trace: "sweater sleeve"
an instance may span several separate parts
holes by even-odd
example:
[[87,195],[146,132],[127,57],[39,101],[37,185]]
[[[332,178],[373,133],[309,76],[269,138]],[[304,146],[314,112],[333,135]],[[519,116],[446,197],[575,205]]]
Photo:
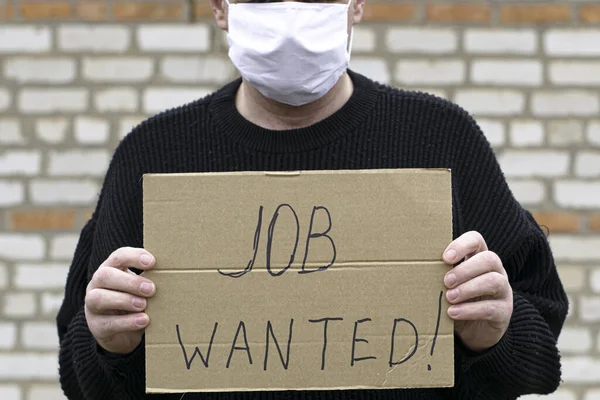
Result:
[[68,274],[63,302],[56,318],[60,344],[59,353],[59,370],[60,384],[67,398],[74,400],[113,399],[145,399],[144,382],[144,346],[140,345],[134,352],[125,356],[115,356],[103,352],[88,328],[84,310],[84,303],[87,286],[94,272],[111,252],[122,246],[142,247],[141,228],[141,187],[139,170],[135,165],[136,157],[132,155],[133,146],[127,137],[116,150],[105,178],[96,209],[92,217],[82,230]]
[[458,338],[456,345],[456,384],[452,398],[503,399],[514,399],[522,395],[535,393],[546,394],[554,392],[560,383],[561,369],[557,340],[565,320],[568,309],[567,297],[559,278],[553,256],[546,237],[530,213],[522,208],[511,193],[491,147],[474,121],[468,116],[463,132],[464,136],[462,157],[454,168],[453,177],[459,207],[455,216],[461,220],[455,227],[455,236],[474,230],[480,232],[486,240],[489,249],[499,255],[507,272],[514,295],[513,314],[506,334],[496,346],[482,354],[475,354],[466,349]]

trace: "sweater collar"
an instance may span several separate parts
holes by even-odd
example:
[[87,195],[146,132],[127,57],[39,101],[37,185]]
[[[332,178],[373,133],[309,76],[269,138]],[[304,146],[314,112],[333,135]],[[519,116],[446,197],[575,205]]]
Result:
[[354,84],[353,94],[342,108],[324,120],[305,128],[279,131],[266,129],[256,125],[249,121],[240,114],[235,104],[235,96],[242,81],[240,77],[217,91],[210,105],[212,117],[218,133],[227,135],[240,144],[253,150],[274,153],[292,153],[306,151],[326,146],[342,136],[354,130],[365,120],[377,103],[379,92],[376,83],[363,76],[348,69],[348,73]]

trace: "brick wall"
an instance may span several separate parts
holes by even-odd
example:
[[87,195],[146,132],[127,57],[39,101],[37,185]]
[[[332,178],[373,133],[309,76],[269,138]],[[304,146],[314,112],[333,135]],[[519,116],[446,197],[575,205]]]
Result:
[[[134,124],[160,110],[189,101],[217,88],[236,75],[226,55],[226,42],[211,20],[207,1],[0,1],[0,400],[59,399],[56,362],[57,341],[53,319],[61,302],[63,284],[78,233],[94,205],[112,150]],[[465,1],[455,2],[367,1],[366,20],[356,31],[352,67],[378,80],[403,87],[430,91],[459,103],[475,115],[493,145],[515,195],[548,228],[561,275],[572,302],[571,314],[560,340],[564,365],[564,386],[551,398],[565,400],[600,400],[600,160],[600,6],[596,0],[504,2]]]

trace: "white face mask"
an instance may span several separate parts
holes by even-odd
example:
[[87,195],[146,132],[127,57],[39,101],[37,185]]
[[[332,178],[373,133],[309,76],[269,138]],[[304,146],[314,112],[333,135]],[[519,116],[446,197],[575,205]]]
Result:
[[243,77],[255,88],[266,97],[282,103],[294,106],[304,105],[320,99],[333,87],[348,68],[350,57],[350,47],[348,41],[348,12],[351,1],[347,4],[287,2],[267,3],[238,3],[229,5],[228,36],[230,58]]

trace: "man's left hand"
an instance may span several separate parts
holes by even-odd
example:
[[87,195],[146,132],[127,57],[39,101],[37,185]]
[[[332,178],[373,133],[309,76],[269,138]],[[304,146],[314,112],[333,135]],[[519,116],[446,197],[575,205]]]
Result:
[[502,338],[508,328],[513,310],[513,295],[507,274],[498,255],[488,250],[485,240],[479,232],[467,232],[450,244],[444,253],[444,261],[450,265],[466,260],[446,274],[444,282],[448,290],[446,294],[447,299],[451,305],[448,310],[448,314],[455,322],[455,330],[466,347],[477,352],[482,352],[496,345]]

